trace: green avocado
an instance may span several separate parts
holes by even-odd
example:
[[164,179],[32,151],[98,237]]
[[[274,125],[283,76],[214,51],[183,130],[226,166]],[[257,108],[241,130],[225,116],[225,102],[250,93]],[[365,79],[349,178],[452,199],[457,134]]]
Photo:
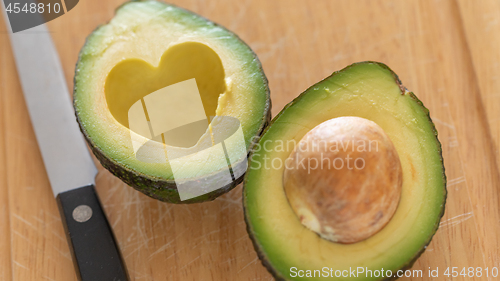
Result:
[[[78,123],[92,151],[103,166],[126,183],[149,196],[163,201],[175,203],[192,203],[212,200],[231,189],[243,180],[243,174],[219,189],[185,201],[180,200],[170,162],[150,163],[135,158],[127,114],[132,105],[152,92],[174,84],[194,78],[197,84],[207,118],[211,116],[227,116],[235,118],[239,121],[244,138],[247,155],[256,139],[270,121],[270,98],[268,84],[260,63],[253,51],[232,32],[196,14],[175,6],[155,1],[132,1],[124,4],[117,9],[114,17],[109,23],[99,26],[88,38],[80,53],[74,77],[74,106]],[[191,157],[182,164],[182,179],[200,185],[204,182],[217,180],[231,168],[244,162],[232,163],[211,157],[204,152]],[[226,144],[227,154],[231,155],[234,146]],[[201,138],[209,136],[208,130]]]
[[[243,198],[244,212],[248,233],[263,264],[277,280],[322,280],[326,277],[340,277],[335,280],[395,280],[398,271],[410,268],[430,242],[437,229],[445,208],[446,194],[446,178],[443,163],[441,146],[437,136],[437,132],[427,110],[416,96],[404,88],[395,73],[382,63],[372,62],[361,62],[349,66],[335,73],[311,87],[290,103],[274,118],[252,153],[248,170],[244,182]],[[311,129],[328,120],[344,116],[361,117],[372,121],[381,127],[392,142],[399,156],[402,170],[402,181],[400,202],[394,214],[385,227],[365,240],[348,244],[337,243],[325,239],[303,225],[291,207],[283,186],[284,162],[293,150],[285,144],[289,141],[299,142]],[[352,270],[357,271],[358,267],[366,271],[356,276],[350,275]],[[393,274],[388,277],[388,269]]]

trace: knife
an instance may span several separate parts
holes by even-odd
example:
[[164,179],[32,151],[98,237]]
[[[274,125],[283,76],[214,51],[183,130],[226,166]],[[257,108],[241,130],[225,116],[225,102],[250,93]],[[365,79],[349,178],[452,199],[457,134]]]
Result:
[[[84,281],[123,281],[128,280],[127,272],[111,228],[107,220],[94,187],[97,170],[95,166],[78,127],[60,62],[56,50],[46,26],[43,24],[27,30],[9,34],[17,69],[28,110],[49,179],[58,204],[78,278]],[[5,15],[7,26],[10,26]]]

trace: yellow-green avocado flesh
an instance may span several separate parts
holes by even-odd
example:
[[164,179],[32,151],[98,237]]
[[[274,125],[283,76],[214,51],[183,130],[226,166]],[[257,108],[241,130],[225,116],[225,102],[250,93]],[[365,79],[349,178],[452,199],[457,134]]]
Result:
[[[243,175],[226,186],[195,198],[181,202],[169,163],[148,163],[140,161],[135,157],[128,126],[127,113],[130,106],[148,94],[172,84],[195,78],[207,116],[229,116],[239,119],[244,136],[247,152],[251,150],[255,139],[270,121],[270,101],[268,84],[259,61],[250,48],[233,33],[218,25],[189,11],[167,4],[155,1],[135,1],[125,3],[117,9],[115,17],[107,24],[98,27],[88,38],[80,53],[75,73],[74,104],[78,123],[93,152],[104,167],[128,184],[153,198],[172,203],[191,203],[211,200],[228,191],[242,181]],[[195,181],[217,180],[222,171],[227,172],[228,164],[217,160],[202,151],[198,160],[194,155],[181,171],[182,178]],[[234,147],[229,144],[225,145],[229,151]]]
[[[427,110],[414,94],[404,88],[395,74],[384,64],[373,62],[362,62],[347,67],[311,87],[284,108],[274,119],[266,130],[252,154],[249,166],[244,182],[243,200],[248,232],[263,263],[277,280],[324,280],[324,277],[305,277],[306,270],[319,270],[323,274],[323,268],[344,271],[361,267],[373,270],[390,270],[395,274],[397,270],[409,268],[425,249],[437,229],[444,210],[446,195],[446,183],[440,143],[437,138],[437,133]],[[303,226],[291,208],[284,192],[282,178],[285,161],[294,147],[285,145],[292,140],[297,144],[307,132],[324,121],[341,116],[357,116],[373,121],[381,127],[392,141],[399,155],[403,173],[403,183],[400,203],[393,217],[381,231],[363,241],[351,244],[340,244],[323,239],[314,232]],[[339,278],[335,280],[383,280],[392,278],[368,276],[362,274],[357,277]],[[296,272],[304,269],[302,279]]]

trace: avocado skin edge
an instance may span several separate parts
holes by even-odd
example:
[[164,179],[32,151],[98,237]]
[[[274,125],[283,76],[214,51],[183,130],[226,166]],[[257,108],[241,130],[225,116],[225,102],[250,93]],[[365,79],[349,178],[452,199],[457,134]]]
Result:
[[[375,64],[385,69],[389,70],[400,89],[402,95],[408,94],[422,109],[428,117],[428,120],[432,127],[436,142],[438,146],[438,151],[442,166],[443,174],[442,173],[444,185],[443,187],[444,197],[442,207],[433,231],[419,252],[417,252],[413,258],[399,269],[404,271],[411,268],[416,261],[423,253],[437,231],[438,230],[440,221],[444,214],[447,197],[447,182],[442,154],[442,146],[438,138],[438,133],[430,116],[430,112],[416,96],[413,92],[409,92],[402,84],[396,73],[386,65],[382,63],[373,61],[365,61],[354,63],[338,71],[333,72],[331,75],[311,86],[294,99],[283,108],[278,115],[274,117],[268,126],[261,135],[261,137],[265,135],[267,131],[271,128],[273,124],[287,108],[291,106],[301,99],[303,95],[318,84],[334,76],[343,71],[360,64]],[[284,281],[291,280],[284,276],[274,269],[271,263],[266,257],[255,236],[247,213],[246,199],[245,192],[248,178],[246,174],[243,183],[242,197],[244,218],[246,224],[246,228],[255,250],[262,264],[275,279],[279,281]],[[394,276],[381,279],[379,281],[388,281],[395,280],[399,278]],[[248,158],[252,157],[252,152]]]
[[[102,25],[98,25],[93,32],[87,36],[83,46],[79,53],[75,68],[73,82],[73,105],[77,122],[82,133],[91,150],[100,163],[105,168],[128,185],[152,198],[165,202],[177,204],[185,204],[198,203],[215,200],[219,196],[228,192],[242,182],[244,178],[244,174],[229,184],[211,192],[188,200],[181,201],[175,182],[172,180],[165,180],[139,173],[127,167],[121,165],[112,159],[106,157],[102,150],[98,148],[89,136],[81,124],[78,116],[75,96],[76,90],[76,79],[78,72],[78,67],[81,57],[89,39]],[[262,75],[263,83],[265,87],[266,95],[266,103],[263,116],[260,121],[260,126],[250,144],[247,155],[249,155],[262,134],[271,121],[271,109],[272,105],[270,95],[269,82],[264,72],[260,61],[254,51],[236,34],[224,27],[206,18],[186,9],[171,4],[161,3],[167,6],[171,6],[190,13],[204,20],[209,24],[223,29],[233,36],[248,48],[259,67],[259,71]],[[147,2],[147,0],[132,0],[121,5],[115,10],[115,14],[121,8],[129,3],[136,2]],[[206,175],[206,177],[215,175],[214,174]]]

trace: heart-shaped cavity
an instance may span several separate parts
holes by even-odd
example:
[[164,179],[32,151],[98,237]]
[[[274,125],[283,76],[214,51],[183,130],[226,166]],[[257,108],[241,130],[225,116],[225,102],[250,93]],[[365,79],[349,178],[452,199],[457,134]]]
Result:
[[114,66],[107,77],[105,87],[106,102],[113,117],[125,127],[129,128],[128,111],[135,102],[157,90],[190,79],[195,78],[201,97],[207,120],[210,120],[210,116],[214,116],[217,108],[219,95],[226,91],[225,74],[223,66],[218,54],[207,45],[197,42],[184,42],[169,47],[162,56],[159,65],[155,67],[140,59],[126,59]]

